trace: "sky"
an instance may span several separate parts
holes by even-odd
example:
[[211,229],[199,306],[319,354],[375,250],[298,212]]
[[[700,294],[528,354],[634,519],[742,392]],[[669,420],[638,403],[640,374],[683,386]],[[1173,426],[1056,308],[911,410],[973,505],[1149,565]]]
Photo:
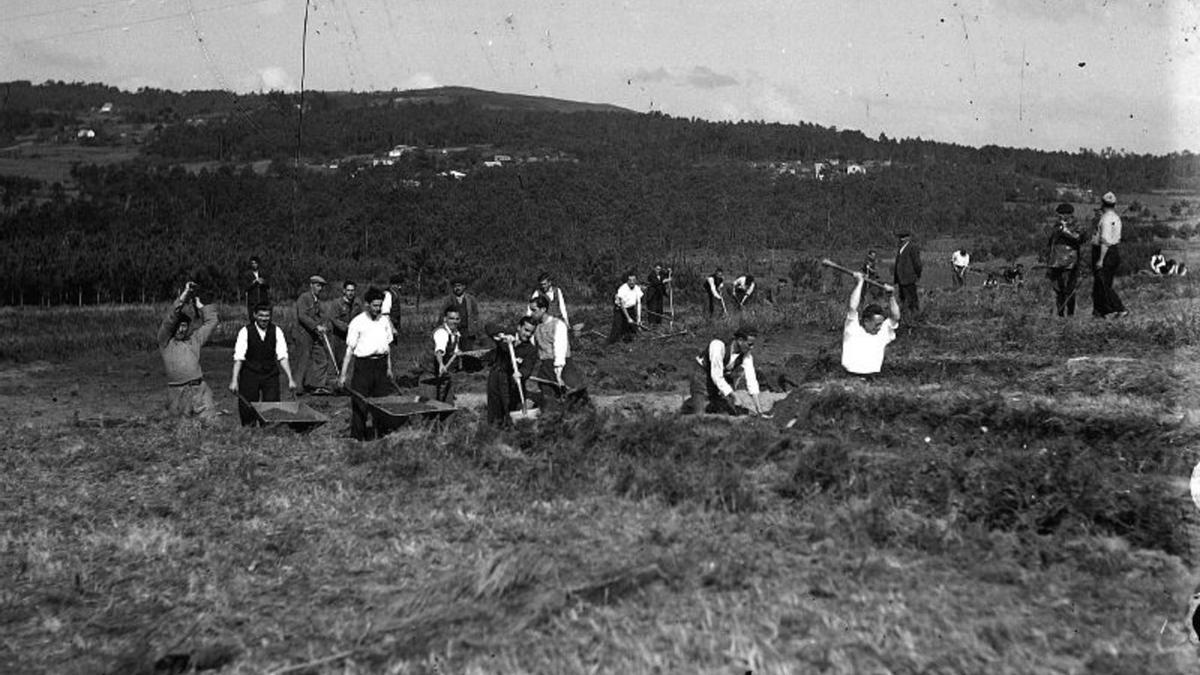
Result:
[[302,83],[306,90],[398,90],[451,85],[619,105],[638,112],[659,111],[673,116],[736,121],[808,122],[894,138],[915,137],[980,146],[989,144],[1068,151],[1111,148],[1136,153],[1200,152],[1200,0],[1137,2],[1122,0],[643,0],[639,1],[589,0],[309,0],[306,45],[302,0],[0,0],[0,80],[101,82],[132,90],[145,86],[168,89],[297,90]]

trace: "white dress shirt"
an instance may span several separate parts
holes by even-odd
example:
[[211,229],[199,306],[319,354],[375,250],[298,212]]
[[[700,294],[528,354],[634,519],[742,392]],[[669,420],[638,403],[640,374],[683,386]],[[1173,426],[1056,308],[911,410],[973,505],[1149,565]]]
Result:
[[353,318],[348,325],[346,341],[347,347],[355,357],[366,357],[382,355],[389,353],[390,345],[393,339],[394,331],[390,320],[381,314],[378,319],[372,319],[368,312],[362,312]]
[[[715,339],[710,342],[708,349],[709,366],[711,377],[723,396],[727,396],[733,392],[732,384],[726,380],[724,374],[725,370],[732,366],[738,355],[731,350],[727,350],[725,343],[719,339]],[[748,393],[757,396],[760,392],[752,355],[747,353],[742,360],[741,365],[745,379]]]
[[[248,339],[247,326],[243,326],[238,332],[235,343],[234,361],[245,361],[248,347]],[[276,361],[281,361],[288,358],[287,343],[282,331],[278,325],[274,326],[275,336],[275,353]],[[258,333],[260,340],[266,341],[266,331],[259,328],[257,324],[253,324],[253,328]]]
[[857,311],[851,311],[846,314],[843,334],[842,365],[850,373],[864,375],[880,373],[887,345],[895,339],[898,322],[891,318],[885,319],[878,332],[873,335],[867,332],[861,325]]

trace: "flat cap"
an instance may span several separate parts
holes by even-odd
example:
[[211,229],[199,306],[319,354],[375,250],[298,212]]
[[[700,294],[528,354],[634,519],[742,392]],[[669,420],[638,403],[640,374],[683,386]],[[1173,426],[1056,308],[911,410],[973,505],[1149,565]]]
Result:
[[325,278],[319,275],[312,275],[309,279],[309,283],[316,283],[327,284]]

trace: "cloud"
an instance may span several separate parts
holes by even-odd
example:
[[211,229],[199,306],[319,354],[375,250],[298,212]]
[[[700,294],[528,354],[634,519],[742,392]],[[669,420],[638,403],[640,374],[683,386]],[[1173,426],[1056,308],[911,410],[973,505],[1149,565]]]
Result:
[[432,74],[424,72],[418,72],[407,78],[401,85],[401,90],[413,90],[437,88],[442,86],[436,78]]
[[268,91],[280,90],[285,91],[294,91],[298,89],[295,83],[286,70],[278,66],[271,66],[259,70],[259,79],[261,84],[261,88]]
[[648,71],[643,68],[639,68],[629,79],[634,82],[643,83],[655,83],[668,81],[673,78],[664,67],[660,67],[653,71]]
[[738,85],[739,81],[731,76],[716,72],[704,66],[695,66],[692,70],[686,77],[686,83],[691,86],[704,89],[712,89]]
[[740,85],[739,81],[732,76],[716,72],[705,66],[698,65],[685,72],[680,72],[669,70],[661,66],[652,71],[640,68],[627,78],[631,82],[642,84],[649,83],[664,83],[701,89],[713,89]]
[[101,54],[97,53],[82,55],[54,48],[43,43],[31,41],[20,43],[18,57],[36,68],[75,74],[76,77],[102,71],[107,63]]

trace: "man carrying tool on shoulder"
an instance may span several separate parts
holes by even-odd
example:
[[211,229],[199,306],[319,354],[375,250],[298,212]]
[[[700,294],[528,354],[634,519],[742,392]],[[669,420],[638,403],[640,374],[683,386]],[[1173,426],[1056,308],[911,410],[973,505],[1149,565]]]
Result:
[[544,393],[542,407],[547,410],[561,406],[573,408],[580,405],[586,405],[589,401],[583,376],[570,357],[569,332],[565,321],[549,314],[550,300],[542,295],[530,302],[530,316],[535,323],[534,342],[538,351],[538,365],[531,379],[539,383],[539,389]]
[[[161,323],[157,333],[157,340],[168,380],[167,407],[170,414],[183,417],[197,417],[206,423],[215,420],[217,413],[211,389],[204,380],[200,360],[200,349],[216,328],[219,321],[216,307],[202,303],[196,294],[196,284],[188,280],[184,290],[174,302]],[[192,319],[182,310],[189,303],[193,304],[203,321],[202,325],[195,331],[191,330]]]
[[253,309],[253,321],[239,330],[235,342],[233,368],[229,388],[239,399],[239,413],[242,426],[254,424],[259,418],[247,403],[254,402],[280,402],[279,376],[281,369],[288,381],[289,389],[295,392],[298,387],[293,377],[289,364],[286,340],[282,330],[272,323],[272,305],[262,303]]
[[359,398],[389,395],[394,389],[390,347],[394,336],[393,326],[389,318],[382,313],[384,293],[377,288],[372,287],[364,294],[365,311],[355,316],[348,325],[345,354],[339,380],[340,387],[346,389],[348,375],[353,367],[353,376],[348,380],[351,393],[351,436],[357,440],[368,440],[376,435],[374,428],[368,433],[366,422],[368,414],[366,403]]
[[516,327],[515,334],[510,334],[496,324],[489,323],[484,330],[493,341],[495,348],[492,354],[491,367],[487,383],[487,406],[489,423],[503,428],[511,425],[512,419],[509,412],[526,409],[525,382],[539,362],[537,348],[532,342],[535,326],[534,320],[530,317],[522,317]]
[[681,414],[711,413],[737,416],[749,414],[748,409],[736,403],[733,384],[736,380],[738,369],[744,375],[747,391],[753,399],[755,415],[770,417],[761,410],[760,389],[751,352],[756,342],[758,333],[754,327],[743,326],[737,329],[728,344],[719,339],[713,339],[704,351],[695,357],[696,368],[690,381],[691,394],[681,409]]

